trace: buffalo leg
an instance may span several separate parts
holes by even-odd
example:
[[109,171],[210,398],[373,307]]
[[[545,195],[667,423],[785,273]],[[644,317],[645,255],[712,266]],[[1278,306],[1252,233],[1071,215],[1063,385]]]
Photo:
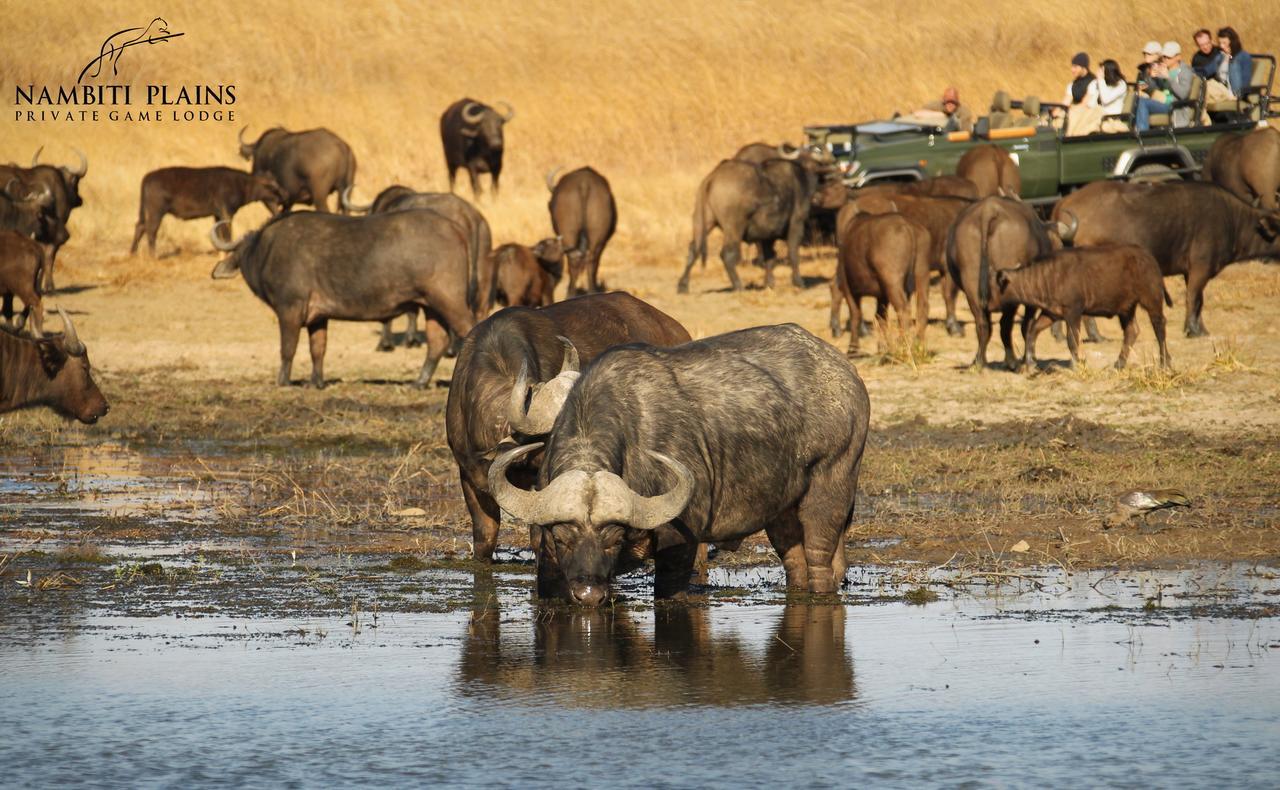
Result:
[[1081,317],[1078,313],[1064,317],[1066,321],[1067,339],[1068,346],[1071,356],[1073,369],[1079,365],[1079,341]]
[[688,289],[690,273],[693,266],[698,257],[698,246],[695,241],[691,241],[689,247],[685,268],[677,284],[677,292],[681,294],[688,294]]
[[1085,342],[1092,343],[1097,343],[1104,342],[1106,339],[1100,332],[1097,326],[1096,319],[1090,315],[1085,320],[1086,337]]
[[[886,342],[888,339],[888,327],[887,320],[888,308],[890,303],[883,298],[877,298],[875,312],[876,325],[880,335],[877,339],[877,351],[883,353],[885,350]],[[898,316],[902,316],[901,311]]]
[[1051,325],[1056,325],[1052,316],[1043,312],[1036,316],[1034,308],[1026,308],[1029,314],[1034,320],[1024,321],[1024,363],[1028,372],[1035,372],[1036,368],[1035,345],[1038,334]]
[[44,260],[43,284],[41,288],[41,292],[47,294],[51,293],[56,290],[53,274],[56,256],[59,248],[58,245],[49,244],[43,245],[45,249]]
[[805,226],[804,219],[793,219],[787,240],[788,248],[788,260],[791,270],[791,282],[795,288],[804,289],[804,281],[799,270],[799,250],[804,238]]
[[963,337],[963,327],[956,316],[957,284],[948,271],[943,270],[941,286],[946,312],[946,320],[945,327],[949,336],[958,337]]
[[[740,243],[727,240],[721,250],[720,256],[732,285],[732,290],[736,292],[743,289],[742,282],[736,270],[741,254]],[[766,281],[767,286],[771,284],[771,280],[767,274]],[[767,264],[770,271],[772,264]]]
[[831,300],[829,326],[833,339],[839,339],[843,329],[841,312],[846,296],[840,282],[841,276],[839,268],[829,284],[830,296]]
[[281,364],[277,380],[278,386],[288,386],[291,382],[291,368],[301,329],[301,321],[282,315],[278,316],[281,340]]
[[578,280],[581,275],[585,281],[589,278],[582,272],[587,259],[586,253],[575,248],[567,253],[569,273],[569,280],[566,294],[570,297],[586,293],[586,288],[577,286]]
[[380,338],[375,351],[384,352],[390,352],[394,350],[395,345],[392,327],[393,318],[383,322]]
[[428,314],[425,324],[425,330],[427,341],[427,350],[426,357],[418,377],[413,386],[419,389],[427,388],[441,357],[443,356],[449,345],[449,334],[442,323],[433,314]]
[[480,188],[478,172],[474,165],[468,164],[467,169],[474,200],[479,202]]
[[1193,266],[1186,276],[1186,296],[1187,302],[1184,329],[1186,337],[1203,337],[1209,334],[1202,322],[1201,318],[1204,290],[1210,278],[1210,274],[1206,271],[1204,266]]
[[[135,227],[135,232],[130,250],[131,255],[136,254],[139,244],[147,229],[144,217],[139,217],[138,221]],[[152,252],[154,256],[154,249]]]
[[420,332],[417,325],[418,309],[414,308],[406,313],[407,320],[406,337],[406,347],[420,347],[424,345],[426,341],[426,337],[424,333]]
[[1159,302],[1157,302],[1154,310],[1148,310],[1148,316],[1159,347],[1161,367],[1169,368],[1171,364],[1171,359],[1166,342],[1166,322]]
[[853,504],[849,489],[850,470],[847,464],[837,463],[815,469],[808,491],[800,501],[796,514],[801,527],[804,552],[808,573],[808,591],[814,594],[831,594],[837,592],[841,579],[834,577],[836,567],[843,568],[846,563],[834,559],[835,552],[844,552],[843,537],[851,520]]
[[312,366],[311,381],[312,386],[317,389],[323,389],[325,385],[323,366],[327,343],[327,319],[320,319],[308,325],[309,342]]
[[677,599],[685,597],[698,555],[699,544],[682,541],[654,553],[655,568],[655,580],[654,595],[656,599]]
[[847,355],[852,357],[858,354],[861,335],[862,320],[861,309],[861,298],[853,294],[849,288],[845,292],[850,309],[850,340]]
[[461,485],[465,501],[472,520],[473,546],[473,557],[479,562],[492,562],[500,525],[501,511],[495,500],[486,492],[480,490],[472,484],[464,472],[461,476]]
[[1126,365],[1132,346],[1136,339],[1138,330],[1135,312],[1118,316],[1120,321],[1123,334],[1123,340],[1120,355],[1114,364],[1115,370],[1123,369]]
[[780,516],[775,524],[766,527],[766,533],[775,551],[782,561],[786,574],[788,591],[804,592],[809,588],[809,568],[805,553],[803,528],[794,510]]
[[1007,370],[1014,371],[1018,370],[1018,360],[1015,354],[1013,344],[1013,328],[1016,318],[1016,308],[1002,310],[1000,321],[1000,335],[1005,354],[1004,366]]

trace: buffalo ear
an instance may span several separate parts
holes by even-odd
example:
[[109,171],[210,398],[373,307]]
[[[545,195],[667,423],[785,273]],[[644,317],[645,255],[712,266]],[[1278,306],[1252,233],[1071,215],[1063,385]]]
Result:
[[998,287],[1002,290],[1007,289],[1010,279],[1007,273],[1003,270],[996,270],[996,280]]
[[47,376],[51,379],[55,377],[65,364],[68,357],[64,350],[52,341],[37,341],[37,347],[41,364]]
[[473,138],[477,137],[479,133],[478,128],[472,127],[464,127],[459,131],[464,137]]

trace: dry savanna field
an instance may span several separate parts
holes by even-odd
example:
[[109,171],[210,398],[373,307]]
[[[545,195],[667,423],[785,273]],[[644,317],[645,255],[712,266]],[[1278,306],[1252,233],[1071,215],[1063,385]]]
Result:
[[[330,329],[326,390],[274,387],[279,342],[274,315],[239,280],[211,281],[210,220],[164,221],[156,259],[129,257],[140,178],[167,165],[245,165],[236,153],[238,129],[329,127],[352,145],[358,160],[356,199],[365,203],[389,183],[447,189],[438,129],[440,111],[460,96],[512,103],[502,193],[479,201],[499,243],[549,236],[544,174],[553,167],[591,165],[610,179],[619,207],[618,231],[603,257],[601,277],[680,319],[696,339],[746,326],[793,321],[826,338],[833,249],[804,249],[801,262],[808,288],[760,289],[763,271],[744,264],[747,292],[729,293],[713,234],[711,259],[682,297],[674,291],[688,242],[694,188],[715,163],[749,141],[798,141],[805,123],[864,120],[911,108],[953,84],[977,112],[997,89],[1057,100],[1077,49],[1133,66],[1146,39],[1179,40],[1188,51],[1193,29],[1232,24],[1251,51],[1280,53],[1280,4],[1017,2],[980,5],[762,3],[379,3],[357,8],[290,2],[269,5],[172,3],[162,13],[181,39],[128,51],[119,64],[122,83],[235,84],[235,123],[26,122],[14,119],[14,85],[71,83],[108,33],[147,22],[157,11],[143,4],[8,6],[0,88],[7,98],[0,159],[25,163],[40,145],[46,161],[75,163],[74,147],[90,159],[57,273],[63,291],[48,298],[73,314],[113,411],[95,427],[70,426],[43,412],[0,417],[0,452],[12,455],[30,445],[110,443],[183,456],[192,476],[251,481],[225,508],[227,529],[304,529],[319,521],[341,530],[346,547],[432,552],[465,546],[469,534],[442,427],[446,388],[412,391],[422,351],[375,352],[376,324],[339,324]],[[1129,371],[1111,371],[1121,335],[1116,321],[1101,322],[1108,342],[1084,347],[1086,364],[1075,372],[1054,364],[1035,374],[968,370],[975,349],[971,323],[958,339],[931,325],[921,357],[870,354],[855,361],[872,397],[872,433],[864,463],[852,558],[857,561],[1155,565],[1202,559],[1280,560],[1280,328],[1280,266],[1234,264],[1208,287],[1204,316],[1211,338],[1182,338],[1182,282],[1169,279],[1172,372],[1159,372],[1147,317]],[[1137,526],[1103,530],[1099,519],[1113,493],[1135,486],[1182,487],[1196,507]],[[257,205],[236,216],[236,234],[260,224],[266,213]],[[1067,360],[1066,347],[1045,335],[1037,350],[1045,360]],[[303,342],[293,371],[296,381],[310,373]],[[935,288],[931,314],[943,315]]]

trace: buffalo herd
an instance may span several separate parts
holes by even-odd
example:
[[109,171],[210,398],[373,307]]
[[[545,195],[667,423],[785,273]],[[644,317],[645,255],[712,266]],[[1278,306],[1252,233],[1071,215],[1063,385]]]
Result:
[[[410,345],[421,313],[426,354],[414,384],[425,388],[450,347],[457,351],[444,422],[472,525],[474,558],[492,562],[503,512],[528,526],[539,595],[595,607],[611,600],[613,577],[653,559],[657,598],[681,598],[709,543],[730,549],[763,531],[784,565],[788,589],[822,595],[839,588],[870,410],[866,388],[846,356],[795,324],[757,327],[695,340],[674,318],[625,293],[606,293],[598,268],[618,224],[618,206],[608,179],[591,167],[548,173],[550,236],[531,244],[495,243],[491,226],[475,205],[454,194],[456,170],[466,168],[476,199],[485,172],[496,200],[511,110],[463,98],[446,108],[439,124],[451,191],[438,194],[392,184],[366,206],[352,203],[357,161],[350,145],[328,130],[270,129],[238,149],[251,169],[168,167],[144,175],[131,253],[145,236],[152,255],[162,217],[214,217],[210,243],[223,254],[212,277],[240,277],[277,316],[280,334],[279,384],[287,386],[301,330],[308,329],[312,386],[321,388],[329,320],[383,322],[382,350],[392,348],[391,319],[408,315]],[[976,326],[975,367],[983,368],[997,312],[1006,368],[1035,367],[1035,337],[1054,321],[1064,321],[1074,362],[1083,318],[1117,317],[1125,335],[1117,366],[1125,364],[1137,331],[1136,307],[1145,309],[1158,341],[1161,365],[1169,365],[1163,308],[1171,303],[1162,278],[1180,274],[1187,284],[1185,333],[1206,335],[1201,317],[1206,283],[1232,261],[1280,258],[1280,131],[1224,135],[1211,150],[1200,182],[1097,182],[1071,193],[1043,217],[1021,200],[1018,164],[997,146],[977,146],[960,161],[957,175],[847,188],[830,150],[753,142],[711,168],[693,195],[692,237],[676,290],[687,294],[693,264],[707,259],[709,233],[721,230],[720,256],[733,291],[742,290],[742,244],[756,245],[766,287],[773,287],[777,241],[785,242],[792,283],[802,289],[798,252],[817,214],[833,219],[836,265],[831,281],[831,332],[843,332],[842,306],[851,311],[849,355],[858,353],[862,297],[874,297],[876,322],[886,328],[891,307],[904,337],[924,343],[931,275],[940,279],[948,333],[962,335],[954,301],[963,292]],[[61,309],[62,334],[45,334],[43,296],[53,289],[53,266],[88,167],[40,164],[38,151],[30,167],[0,166],[0,412],[40,405],[88,424],[107,414],[108,404],[94,382],[85,346]],[[273,214],[262,226],[235,237],[230,227],[238,208],[259,201]],[[1015,354],[1012,332],[1021,307],[1024,353]],[[561,278],[567,280],[565,301],[553,298]]]

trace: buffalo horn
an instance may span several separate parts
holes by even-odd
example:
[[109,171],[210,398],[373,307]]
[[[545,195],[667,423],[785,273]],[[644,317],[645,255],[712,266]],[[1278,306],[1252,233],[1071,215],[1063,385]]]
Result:
[[557,336],[557,339],[563,344],[565,351],[561,369],[558,375],[563,375],[570,372],[574,373],[578,372],[580,363],[578,351],[570,339],[563,336]]
[[1058,221],[1056,224],[1056,229],[1063,242],[1071,242],[1078,230],[1078,217],[1068,210],[1063,210],[1062,214],[1068,216],[1070,220],[1069,224]]
[[354,186],[348,186],[340,192],[340,201],[342,205],[347,211],[356,212],[369,212],[374,204],[363,204],[359,205],[351,203],[351,192]]
[[489,468],[488,477],[489,492],[502,509],[517,519],[530,524],[548,524],[576,520],[584,520],[588,517],[584,495],[590,480],[586,472],[576,470],[564,473],[553,480],[540,492],[524,490],[512,485],[506,476],[506,468],[516,460],[542,447],[544,443],[538,442],[514,448],[498,456]]
[[57,311],[64,325],[64,345],[67,353],[76,356],[83,355],[86,350],[84,346],[79,340],[73,322],[63,308],[59,306]]
[[514,117],[514,108],[506,101],[497,102],[506,108],[506,112],[501,116],[504,122],[510,122]]
[[243,238],[232,241],[225,241],[220,238],[218,233],[219,227],[226,226],[228,229],[228,235],[230,235],[230,222],[223,220],[215,223],[210,232],[211,241],[215,249],[225,252],[234,251],[240,244],[243,240]]
[[84,176],[87,172],[87,158],[83,152],[78,149],[74,148],[72,150],[76,153],[80,161],[79,167],[75,170],[68,169],[68,172],[73,176],[79,178]]
[[464,105],[461,111],[461,116],[464,121],[469,124],[474,124],[479,122],[483,118],[485,107],[477,102],[472,101]]
[[33,156],[31,163],[31,167],[35,168],[38,164],[40,155],[43,149],[43,146],[40,146],[36,151]]
[[777,150],[780,156],[785,159],[791,160],[795,160],[799,158],[801,152],[800,149],[791,146],[785,142],[778,145]]
[[[671,470],[677,476],[677,483],[665,493],[650,497],[642,496],[625,484],[620,477],[610,472],[597,472],[595,476],[596,490],[596,501],[601,512],[592,514],[593,520],[601,522],[615,520],[637,529],[654,529],[672,521],[685,509],[692,495],[694,483],[693,475],[684,464],[664,454],[650,451],[649,455]],[[625,487],[627,503],[622,514],[605,513],[601,507],[612,500],[605,492],[619,485]]]
[[546,183],[548,190],[554,192],[556,183],[556,175],[564,168],[561,166],[557,166],[547,173],[546,178]]

